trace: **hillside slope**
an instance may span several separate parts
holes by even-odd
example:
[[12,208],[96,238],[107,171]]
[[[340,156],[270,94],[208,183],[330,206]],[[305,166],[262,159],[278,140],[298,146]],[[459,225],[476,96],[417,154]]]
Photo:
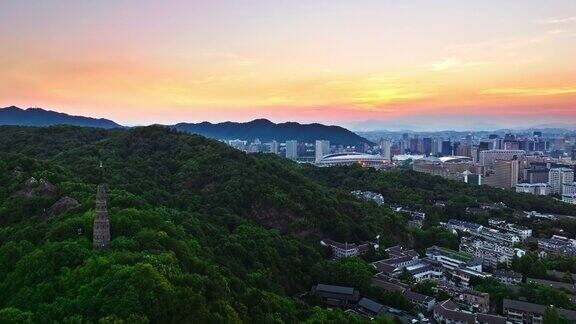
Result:
[[[124,320],[130,322],[176,323],[189,322],[299,322],[323,312],[295,302],[289,296],[309,290],[311,284],[332,273],[323,270],[326,255],[317,242],[319,237],[326,236],[351,241],[374,238],[380,232],[385,240],[396,241],[392,228],[404,228],[404,221],[383,208],[354,199],[347,192],[326,187],[305,175],[304,167],[272,155],[249,155],[212,140],[160,127],[109,130],[63,126],[43,128],[2,126],[0,130],[0,182],[5,185],[0,188],[0,319],[5,312],[35,320],[72,321]],[[97,254],[91,248],[94,195],[100,176],[98,167],[101,161],[104,167],[104,177],[108,184],[112,242],[109,251]],[[48,192],[30,181],[31,177],[47,182]],[[58,213],[50,212],[61,201],[71,203]]]

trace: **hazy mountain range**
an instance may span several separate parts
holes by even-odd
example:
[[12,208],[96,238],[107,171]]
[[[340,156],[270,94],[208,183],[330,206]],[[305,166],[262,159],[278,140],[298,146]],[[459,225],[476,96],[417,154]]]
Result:
[[113,128],[122,127],[122,126],[110,120],[101,118],[101,119],[79,116],[75,116],[39,108],[33,108],[23,109],[13,106],[0,109],[0,125],[40,126],[49,126],[62,124],[87,127],[106,128],[106,129]]
[[559,129],[568,130],[576,130],[576,121],[572,123],[558,122],[543,122],[539,124],[526,123],[525,125],[518,125],[518,121],[512,122],[505,120],[483,120],[480,116],[466,118],[465,116],[433,116],[427,115],[405,119],[375,120],[366,120],[346,123],[346,127],[358,133],[364,133],[376,131],[403,132],[427,132],[450,131],[474,131],[472,132],[485,131],[514,130],[520,131],[531,130]]
[[[175,125],[169,125],[181,131],[197,134],[211,138],[223,140],[237,139],[250,140],[259,139],[263,142],[274,140],[281,142],[289,140],[296,140],[302,142],[313,142],[317,139],[325,139],[336,145],[348,145],[373,144],[368,140],[351,131],[339,126],[329,126],[316,123],[312,124],[302,124],[294,122],[279,123],[277,124],[265,119],[258,119],[246,123],[226,122],[213,124],[208,122],[196,123],[179,123]],[[101,128],[116,128],[124,126],[107,119],[98,119],[80,116],[74,116],[62,113],[36,108],[23,109],[13,106],[0,109],[0,125],[41,126],[49,126],[62,124],[78,126]]]
[[292,122],[279,123],[277,124],[265,119],[258,119],[246,123],[226,122],[213,124],[208,122],[196,123],[181,123],[173,125],[179,130],[202,135],[210,138],[227,139],[259,139],[264,142],[275,140],[282,142],[289,140],[296,140],[309,143],[313,142],[317,139],[324,139],[329,140],[333,144],[349,145],[368,144],[372,144],[371,142],[355,133],[339,126],[328,126],[316,123],[312,124],[303,124]]

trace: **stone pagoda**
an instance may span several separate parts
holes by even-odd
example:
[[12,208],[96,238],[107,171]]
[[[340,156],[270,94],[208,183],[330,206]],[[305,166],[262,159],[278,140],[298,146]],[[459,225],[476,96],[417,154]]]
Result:
[[96,200],[96,206],[95,217],[93,225],[93,248],[96,250],[103,250],[108,248],[110,241],[110,227],[107,209],[107,205],[106,198],[107,200],[106,185],[104,184],[100,184],[97,189]]

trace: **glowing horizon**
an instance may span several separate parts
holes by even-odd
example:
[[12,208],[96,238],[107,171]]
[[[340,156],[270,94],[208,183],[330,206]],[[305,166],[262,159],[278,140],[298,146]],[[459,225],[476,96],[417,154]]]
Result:
[[235,120],[242,121],[261,118],[346,125],[368,121],[404,121],[408,124],[428,118],[431,128],[452,124],[478,122],[513,125],[561,122],[576,123],[576,1],[484,1],[480,3],[457,1],[349,1],[345,0],[307,1],[173,1],[166,5],[155,1],[111,1],[83,2],[62,0],[39,3],[33,0],[0,3],[0,43],[5,50],[0,57],[0,106],[41,107],[66,113],[108,118],[127,125],[162,123]]

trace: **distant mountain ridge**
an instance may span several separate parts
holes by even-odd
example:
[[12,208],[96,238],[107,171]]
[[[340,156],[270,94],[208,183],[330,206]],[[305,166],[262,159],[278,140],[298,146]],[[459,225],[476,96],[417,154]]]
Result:
[[9,106],[11,107],[0,108],[0,125],[36,126],[50,126],[63,124],[68,125],[88,127],[103,128],[107,129],[114,128],[118,128],[122,126],[110,120],[102,118],[99,119],[81,116],[76,116],[38,108],[32,108],[24,109],[14,106]]
[[[246,123],[226,122],[213,124],[209,122],[193,123],[179,123],[175,125],[167,125],[184,132],[192,133],[219,140],[233,139],[252,140],[257,138],[264,142],[275,140],[282,142],[289,140],[294,140],[311,143],[318,139],[329,140],[332,144],[349,146],[367,144],[374,144],[367,139],[349,130],[339,126],[329,126],[317,123],[309,124],[302,124],[294,122],[274,123],[266,119],[257,119]],[[125,127],[115,122],[104,118],[99,119],[81,116],[75,116],[39,108],[22,109],[14,106],[0,108],[0,125],[35,126],[40,127],[58,125],[68,125],[109,129]]]
[[294,140],[311,143],[318,139],[329,140],[331,144],[342,145],[351,145],[374,144],[368,140],[351,131],[339,126],[329,126],[317,123],[309,124],[302,124],[294,122],[274,123],[266,119],[258,119],[245,123],[231,122],[226,122],[213,124],[209,122],[195,123],[180,123],[173,126],[181,131],[197,134],[210,138],[230,140],[234,139],[253,140],[257,138],[264,142],[275,140],[280,142],[284,142],[288,140]]

